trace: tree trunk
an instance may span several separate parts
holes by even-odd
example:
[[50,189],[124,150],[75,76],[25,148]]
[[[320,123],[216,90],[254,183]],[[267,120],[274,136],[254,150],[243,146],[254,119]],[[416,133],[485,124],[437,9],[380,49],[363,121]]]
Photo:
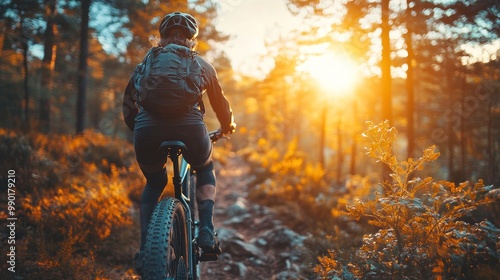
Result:
[[389,16],[390,11],[389,6],[389,0],[381,0],[381,36],[382,48],[381,71],[381,75],[382,103],[382,118],[389,121],[392,125],[392,105],[391,82],[391,60],[390,56],[391,52],[390,39],[389,35],[390,31]]
[[80,47],[80,52],[78,72],[78,89],[76,125],[76,131],[79,135],[84,131],[85,127],[86,96],[87,70],[88,44],[88,33],[89,15],[89,11],[91,3],[91,0],[82,0],[82,15],[81,24]]
[[461,91],[461,114],[460,121],[461,119],[460,130],[460,144],[461,162],[460,167],[459,178],[460,182],[465,181],[468,176],[467,174],[466,165],[466,129],[465,125],[466,121],[466,117],[464,113],[465,111],[465,106],[466,86],[466,82],[464,77],[460,77],[463,84],[460,91]]
[[30,97],[29,86],[28,82],[29,82],[28,76],[29,78],[28,56],[29,46],[26,38],[23,35],[23,40],[22,44],[23,50],[23,58],[24,80],[24,89],[25,93],[24,100],[24,127],[26,131],[29,131],[31,126],[30,124],[29,107]]
[[455,143],[455,132],[452,124],[448,124],[448,139],[447,143],[448,147],[448,161],[447,166],[448,164],[449,175],[448,180],[453,181],[454,181],[455,177],[455,169],[454,165],[455,157],[454,149]]
[[324,157],[326,138],[326,128],[327,110],[326,101],[323,106],[320,118],[321,118],[320,138],[319,153],[319,160],[320,166],[323,170],[326,168],[325,163],[325,155]]
[[337,175],[336,182],[338,186],[340,186],[342,181],[342,170],[344,158],[342,142],[343,141],[342,136],[342,132],[341,127],[342,123],[341,114],[339,114],[339,118],[337,122],[337,172],[336,177]]
[[495,155],[493,145],[494,145],[493,136],[493,110],[494,106],[493,101],[493,97],[491,96],[488,101],[488,113],[487,117],[488,119],[487,138],[487,142],[488,166],[489,166],[487,174],[487,178],[488,182],[493,183],[494,179],[495,170]]
[[[351,138],[352,138],[351,154],[351,158],[349,172],[350,175],[354,175],[356,174],[356,170],[357,144],[358,139],[357,134],[352,134]],[[359,123],[359,119],[357,118],[358,114],[358,105],[355,98],[352,105],[355,121]]]
[[40,127],[42,131],[47,132],[50,130],[51,100],[51,96],[53,88],[53,76],[56,57],[56,51],[57,47],[55,38],[57,34],[57,29],[55,23],[55,16],[57,12],[56,8],[57,0],[52,0],[46,2],[46,10],[47,22],[44,37],[45,37],[44,48],[44,55],[42,61],[41,82],[42,96],[39,102],[39,115]]
[[[390,11],[389,4],[390,0],[381,0],[381,34],[382,52],[382,56],[380,65],[381,71],[381,77],[382,115],[381,113],[382,120],[388,120],[392,126],[392,104],[391,81],[391,60],[390,56],[391,52],[390,37],[390,30],[389,17]],[[382,177],[384,181],[390,181],[391,179],[389,175],[391,171],[387,165],[382,165]]]
[[[24,98],[24,119],[23,128],[28,131],[30,127],[29,120],[29,99],[30,95],[28,81],[29,83],[28,53],[29,49],[28,40],[28,36],[26,35],[24,23],[25,23],[25,18],[24,13],[20,12],[20,22],[21,42],[21,46],[23,57],[22,71],[23,76]],[[21,106],[19,113],[20,119],[22,119],[23,112],[23,108]],[[3,45],[0,45],[0,48],[3,48]]]
[[7,31],[5,24],[1,24],[0,27],[0,55],[2,55],[3,51],[4,43]]
[[[455,154],[454,150],[455,144],[455,135],[458,124],[458,120],[454,115],[449,117],[447,121],[448,137],[447,141],[448,149],[448,160],[449,180],[453,182],[456,176],[455,165]],[[446,90],[448,98],[448,108],[454,108],[455,99],[453,94],[453,79],[452,81],[453,68],[451,60],[453,60],[448,56],[446,56],[445,68]],[[448,48],[445,49],[448,51]]]
[[413,66],[414,56],[412,37],[413,29],[411,25],[412,23],[412,11],[410,5],[411,0],[407,0],[406,3],[406,24],[407,32],[405,38],[407,49],[407,65],[408,65],[406,82],[407,96],[407,138],[408,142],[407,151],[407,157],[410,158],[414,156],[415,140],[414,114],[415,109],[414,94]]

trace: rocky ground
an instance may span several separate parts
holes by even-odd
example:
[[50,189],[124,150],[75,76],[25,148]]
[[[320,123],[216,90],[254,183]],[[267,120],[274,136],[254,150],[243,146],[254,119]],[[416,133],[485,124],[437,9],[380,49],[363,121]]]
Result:
[[[310,268],[304,252],[304,242],[309,236],[298,233],[286,226],[283,215],[279,215],[271,209],[256,202],[251,202],[247,199],[249,188],[254,187],[255,178],[250,172],[249,165],[239,155],[233,154],[224,159],[224,164],[216,160],[217,182],[217,197],[214,220],[223,252],[217,261],[202,263],[202,280],[265,280],[306,279],[304,271]],[[141,279],[134,273],[124,278],[122,277],[116,279]]]
[[307,236],[299,234],[286,226],[271,209],[246,200],[248,190],[254,178],[249,174],[249,166],[239,157],[233,156],[228,158],[223,167],[218,168],[218,190],[214,221],[223,252],[217,262],[206,262],[202,264],[202,273],[203,279],[287,279],[306,279],[301,273],[307,265],[304,260],[303,243]]

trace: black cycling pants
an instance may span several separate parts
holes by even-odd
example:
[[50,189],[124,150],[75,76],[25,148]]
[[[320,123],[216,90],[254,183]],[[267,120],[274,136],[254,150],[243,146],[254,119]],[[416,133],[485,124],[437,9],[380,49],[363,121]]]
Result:
[[188,162],[196,170],[197,178],[197,187],[208,184],[216,186],[215,175],[212,160],[212,144],[205,125],[203,124],[195,125],[185,125],[162,127],[145,127],[134,129],[134,147],[138,163],[147,181],[141,197],[141,207],[140,211],[141,225],[141,251],[143,248],[149,220],[154,208],[160,197],[167,182],[165,164],[166,158],[158,152],[158,148],[163,141],[182,141],[187,147],[188,153],[183,155]]

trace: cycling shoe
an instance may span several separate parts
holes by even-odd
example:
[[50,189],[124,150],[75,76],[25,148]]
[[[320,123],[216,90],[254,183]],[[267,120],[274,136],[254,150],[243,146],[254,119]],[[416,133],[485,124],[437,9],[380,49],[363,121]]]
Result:
[[197,244],[203,251],[203,253],[214,254],[220,254],[222,251],[220,247],[220,243],[217,238],[217,234],[213,232],[210,228],[206,227],[205,227],[201,229],[200,230],[197,240]]

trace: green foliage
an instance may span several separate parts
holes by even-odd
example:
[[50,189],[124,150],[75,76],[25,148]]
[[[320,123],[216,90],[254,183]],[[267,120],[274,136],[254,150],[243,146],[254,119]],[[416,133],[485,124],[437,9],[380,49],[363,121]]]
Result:
[[474,184],[466,182],[457,185],[446,181],[434,181],[431,177],[422,179],[413,176],[417,171],[421,171],[426,164],[435,160],[439,155],[434,146],[425,150],[420,158],[399,162],[392,153],[392,147],[398,132],[385,121],[377,125],[370,123],[364,135],[372,142],[367,149],[367,155],[374,158],[388,166],[391,171],[392,182],[386,181],[382,183],[383,192],[377,192],[374,199],[364,201],[358,200],[348,206],[345,214],[356,220],[365,219],[379,230],[375,233],[364,234],[362,246],[354,252],[347,254],[338,249],[333,249],[325,256],[321,256],[315,270],[322,279],[340,278],[345,279],[445,279],[493,277],[494,273],[499,273],[500,245],[500,230],[488,220],[475,222],[473,212],[481,205],[498,203],[500,193],[491,186],[485,186],[481,180]]

